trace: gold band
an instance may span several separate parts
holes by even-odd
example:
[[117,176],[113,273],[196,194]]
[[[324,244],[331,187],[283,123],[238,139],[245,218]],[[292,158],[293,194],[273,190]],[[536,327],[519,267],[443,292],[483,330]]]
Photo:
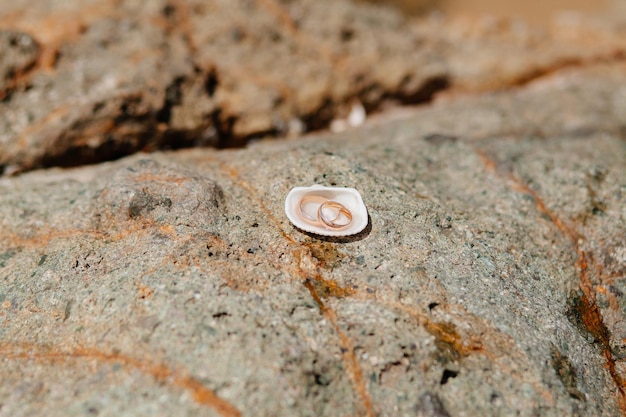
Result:
[[329,200],[320,196],[306,196],[301,199],[299,206],[299,213],[302,219],[308,223],[312,225],[319,226],[323,226],[323,224],[319,218],[316,219],[308,215],[304,209],[303,211],[303,207],[308,204],[321,204]]
[[[329,200],[328,199],[318,195],[307,195],[301,199],[298,207],[300,216],[304,221],[314,226],[334,230],[342,230],[348,227],[352,221],[352,214],[344,205],[338,202]],[[317,211],[317,218],[313,218],[302,208],[308,204],[319,204]],[[330,218],[328,214],[330,210],[337,213],[334,217]]]
[[[352,220],[352,215],[350,211],[344,206],[340,203],[333,201],[326,201],[319,206],[318,211],[318,218],[327,226],[335,230],[341,230],[347,228],[351,224]],[[331,209],[336,212],[336,216],[332,219],[328,217],[325,212],[325,209]],[[346,221],[337,221],[342,217],[348,220]]]

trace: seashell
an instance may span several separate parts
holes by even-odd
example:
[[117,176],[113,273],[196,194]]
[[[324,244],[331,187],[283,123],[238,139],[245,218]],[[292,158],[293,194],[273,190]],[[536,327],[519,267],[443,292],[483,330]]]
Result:
[[364,230],[368,223],[368,213],[360,194],[355,188],[329,187],[318,185],[313,185],[309,187],[295,187],[288,194],[285,201],[285,212],[292,224],[303,231],[326,236],[347,236],[356,234]]

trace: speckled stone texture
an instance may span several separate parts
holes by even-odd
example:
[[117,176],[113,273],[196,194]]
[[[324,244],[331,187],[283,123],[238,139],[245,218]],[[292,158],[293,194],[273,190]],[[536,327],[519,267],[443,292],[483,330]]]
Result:
[[390,8],[340,0],[311,1],[297,0],[31,0],[0,2],[0,173],[13,174],[34,168],[79,165],[117,158],[137,151],[211,145],[221,147],[242,145],[251,138],[291,136],[327,127],[332,120],[345,117],[357,102],[370,112],[392,103],[426,102],[436,92],[451,86],[457,91],[480,91],[522,84],[563,67],[621,60],[626,52],[626,31],[623,21],[568,19],[543,32],[516,20],[488,19],[449,21],[437,16],[412,22]]
[[[410,113],[410,117],[336,135],[319,135],[296,141],[262,142],[242,150],[190,150],[136,155],[116,162],[69,170],[51,169],[0,180],[0,416],[347,416],[619,416],[624,412],[626,251],[626,66],[617,64],[562,72],[510,92],[441,101]],[[322,238],[297,231],[286,219],[282,207],[289,188],[316,183],[355,187],[362,193],[370,215],[370,227],[352,238]]]
[[445,69],[428,48],[417,47],[421,43],[398,13],[388,8],[360,5],[345,1],[321,2],[261,0],[257,1],[229,0],[131,1],[36,0],[0,3],[0,30],[13,31],[0,38],[0,46],[18,37],[29,40],[33,46],[8,53],[0,67],[0,92],[6,99],[0,103],[0,165],[9,173],[41,166],[82,164],[111,158],[148,148],[206,145],[230,146],[240,144],[253,135],[298,135],[304,130],[325,127],[333,117],[345,115],[356,98],[369,107],[377,106],[386,96],[405,101],[423,100],[445,84]]

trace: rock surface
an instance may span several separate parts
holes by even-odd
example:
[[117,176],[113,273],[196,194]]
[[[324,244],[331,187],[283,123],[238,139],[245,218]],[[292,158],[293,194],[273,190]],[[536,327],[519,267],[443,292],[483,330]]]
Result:
[[[564,71],[511,92],[444,100],[413,112],[409,117],[335,135],[316,135],[300,141],[262,142],[242,150],[199,149],[139,155],[91,167],[37,171],[0,181],[0,416],[164,415],[267,416],[620,416],[626,409],[625,299],[626,287],[626,66],[616,64]],[[357,187],[369,209],[370,227],[351,238],[321,238],[300,232],[287,221],[282,208],[289,188],[313,183]]]
[[621,59],[626,51],[625,26],[620,22],[595,24],[584,19],[568,19],[547,32],[538,32],[520,22],[494,19],[447,22],[437,17],[412,23],[389,8],[336,0],[329,2],[262,0],[154,0],[139,2],[132,0],[30,0],[26,2],[1,2],[0,14],[0,171],[9,174],[40,167],[77,165],[112,159],[138,151],[203,145],[238,146],[250,138],[265,136],[291,136],[328,126],[333,119],[344,118],[356,102],[372,111],[390,100],[411,103],[426,101],[437,91],[448,86],[471,91],[506,87],[523,83],[566,66]]
[[12,88],[21,75],[34,65],[39,53],[39,48],[35,41],[29,36],[23,33],[7,31],[0,31],[0,98],[3,98],[7,91]]

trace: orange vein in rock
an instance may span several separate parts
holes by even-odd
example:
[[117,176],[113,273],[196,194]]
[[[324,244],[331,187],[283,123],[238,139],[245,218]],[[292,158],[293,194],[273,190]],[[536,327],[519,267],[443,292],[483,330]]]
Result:
[[[330,307],[325,304],[310,280],[310,278],[323,283],[327,282],[318,271],[313,277],[308,277],[306,272],[298,267],[297,273],[303,279],[304,284],[324,315],[328,319],[339,336],[342,350],[342,357],[347,369],[348,374],[353,384],[355,389],[361,400],[367,417],[372,417],[375,415],[370,395],[362,375],[362,370],[359,364],[351,342],[348,337],[340,328],[336,312]],[[259,206],[266,214],[270,221],[276,225],[281,235],[290,243],[298,246],[294,252],[299,263],[303,252],[302,245],[286,233],[280,225],[280,223],[265,205],[261,199],[257,197],[256,191],[245,181],[240,178],[236,170],[225,165],[221,165],[223,171],[227,172],[231,177],[255,199]]]
[[307,279],[304,284],[319,307],[324,316],[329,320],[335,331],[339,336],[341,342],[342,356],[346,365],[348,372],[365,409],[366,417],[372,417],[375,415],[370,395],[363,378],[362,371],[355,353],[354,348],[349,338],[341,329],[338,323],[338,319],[335,311],[326,305],[317,292],[311,281]]
[[[580,299],[583,304],[582,319],[586,328],[594,337],[600,343],[609,373],[618,391],[618,403],[622,411],[626,416],[626,401],[625,382],[617,372],[615,359],[611,351],[609,331],[604,322],[602,314],[597,304],[595,291],[589,275],[589,254],[580,247],[580,241],[582,237],[576,230],[569,226],[550,210],[538,193],[522,180],[513,174],[508,174],[508,179],[513,182],[515,191],[533,196],[537,210],[548,218],[565,237],[569,239],[577,254],[576,266],[579,271],[579,284],[584,296]],[[497,172],[497,163],[481,150],[477,149],[477,153],[489,171]]]
[[198,380],[190,376],[179,373],[163,365],[151,363],[117,353],[108,354],[97,350],[80,348],[70,351],[60,351],[40,346],[23,344],[18,347],[6,344],[0,347],[0,352],[5,359],[38,359],[44,361],[53,361],[79,359],[94,359],[100,362],[111,362],[120,363],[125,366],[136,369],[143,373],[150,375],[159,382],[166,383],[188,390],[197,403],[212,408],[224,417],[241,417],[241,413],[232,405],[225,400],[218,397],[215,392],[207,388]]

